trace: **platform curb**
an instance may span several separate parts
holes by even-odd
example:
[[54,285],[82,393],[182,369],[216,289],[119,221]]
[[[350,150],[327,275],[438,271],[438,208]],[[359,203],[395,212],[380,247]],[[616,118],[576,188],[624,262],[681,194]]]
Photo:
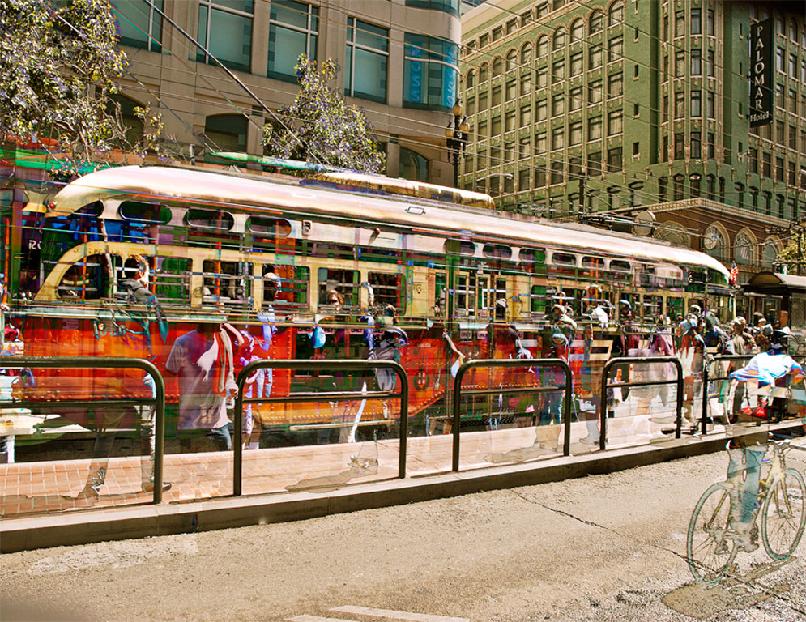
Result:
[[[547,483],[593,475],[605,474],[636,467],[717,452],[724,449],[727,437],[722,433],[703,437],[696,437],[580,455],[545,459],[527,463],[354,485],[334,491],[320,492],[275,493],[172,504],[129,506],[0,520],[0,553],[9,553],[48,547],[75,545],[115,540],[187,533],[309,519],[334,514],[406,504],[487,491]],[[795,420],[767,427],[747,430],[746,435],[771,429],[780,430],[802,427],[801,420]]]

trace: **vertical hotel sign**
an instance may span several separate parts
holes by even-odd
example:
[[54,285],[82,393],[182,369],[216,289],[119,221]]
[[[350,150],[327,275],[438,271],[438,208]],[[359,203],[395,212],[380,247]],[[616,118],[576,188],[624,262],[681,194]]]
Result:
[[771,18],[755,23],[751,26],[750,100],[749,113],[750,127],[756,127],[772,123],[773,117],[773,35],[773,26]]

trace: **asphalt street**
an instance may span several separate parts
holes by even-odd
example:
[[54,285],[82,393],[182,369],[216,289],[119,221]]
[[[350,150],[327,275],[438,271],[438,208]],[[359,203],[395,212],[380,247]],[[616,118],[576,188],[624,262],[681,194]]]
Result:
[[[660,622],[679,620],[739,621],[806,620],[806,537],[790,562],[773,564],[762,551],[739,555],[735,576],[713,589],[693,584],[685,558],[685,536],[690,516],[699,495],[712,483],[724,479],[728,456],[722,453],[639,468],[620,473],[291,523],[7,554],[0,559],[0,620],[289,620],[298,622],[406,620],[413,622],[572,620],[630,620]],[[806,472],[806,452],[791,451],[789,465]]]

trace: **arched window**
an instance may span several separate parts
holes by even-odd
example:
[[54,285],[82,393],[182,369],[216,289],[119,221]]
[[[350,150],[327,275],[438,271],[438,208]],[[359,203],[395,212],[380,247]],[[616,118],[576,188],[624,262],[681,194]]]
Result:
[[581,41],[584,36],[584,24],[581,18],[573,21],[570,27],[570,36],[572,42],[577,41]]
[[684,200],[684,176],[678,172],[673,178],[673,200]]
[[776,238],[770,237],[765,240],[762,252],[761,262],[763,267],[771,268],[776,261],[780,250],[780,246]]
[[728,235],[724,227],[718,223],[712,223],[705,230],[702,240],[703,250],[711,256],[720,260],[726,260],[728,257]]
[[246,116],[235,114],[222,114],[207,117],[205,123],[205,136],[210,143],[210,147],[216,150],[246,152],[247,123]]
[[429,162],[427,158],[420,154],[414,151],[401,146],[399,150],[399,176],[412,181],[421,181],[425,182],[429,181]]
[[537,57],[543,57],[547,55],[549,51],[549,44],[547,35],[541,35],[537,40]]
[[522,47],[520,53],[520,61],[522,65],[527,65],[531,62],[532,48],[531,43],[527,42]]
[[566,40],[566,34],[564,28],[559,28],[554,32],[553,39],[553,48],[555,51],[565,46]]
[[473,70],[469,70],[466,76],[466,87],[470,88],[471,87],[475,86],[475,71]]
[[517,67],[517,52],[515,49],[511,49],[506,56],[506,71],[514,71]]
[[756,250],[757,242],[753,233],[748,229],[742,229],[736,235],[734,242],[734,258],[737,264],[748,265],[756,264]]
[[492,70],[492,74],[494,77],[497,76],[502,75],[503,71],[503,59],[500,57],[496,57],[493,61]]
[[618,25],[622,23],[624,18],[624,4],[622,0],[618,0],[610,6],[608,17],[608,26],[610,27]]
[[135,108],[143,105],[125,95],[115,94],[110,97],[108,106],[109,112],[118,118],[125,133],[123,148],[134,146],[143,138],[144,130],[143,120],[135,114]]
[[603,28],[604,19],[603,18],[603,12],[596,10],[591,15],[589,19],[589,33],[594,34],[600,32]]
[[479,71],[479,82],[482,83],[488,80],[489,74],[489,66],[486,62],[481,64]]

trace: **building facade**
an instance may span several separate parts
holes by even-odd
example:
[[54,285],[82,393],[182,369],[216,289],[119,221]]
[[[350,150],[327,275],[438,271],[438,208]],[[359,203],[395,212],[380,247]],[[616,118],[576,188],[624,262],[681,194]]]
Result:
[[[138,131],[131,112],[135,105],[148,104],[161,114],[166,136],[199,155],[199,149],[244,151],[253,154],[262,154],[261,128],[265,121],[264,110],[216,64],[216,58],[234,72],[270,109],[291,103],[296,91],[295,63],[302,52],[317,60],[334,59],[340,67],[336,88],[364,111],[388,155],[387,174],[448,185],[453,174],[446,150],[444,130],[456,98],[458,52],[460,39],[459,0],[244,0],[153,0],[168,20],[143,0],[112,0],[121,38],[130,63],[122,88],[122,112]],[[180,29],[198,42],[194,44]]]
[[[501,0],[494,6],[485,3],[463,15],[462,91],[471,129],[460,185],[493,194],[500,208],[554,218],[570,219],[600,212],[633,214],[650,210],[656,221],[654,235],[707,252],[748,272],[768,264],[790,235],[789,225],[806,215],[806,22],[800,10],[788,11],[785,3],[747,3],[710,0],[588,0],[584,2]],[[750,26],[752,22],[770,17],[774,24],[774,121],[754,130],[749,125]],[[773,6],[783,6],[782,12],[769,12]]]

